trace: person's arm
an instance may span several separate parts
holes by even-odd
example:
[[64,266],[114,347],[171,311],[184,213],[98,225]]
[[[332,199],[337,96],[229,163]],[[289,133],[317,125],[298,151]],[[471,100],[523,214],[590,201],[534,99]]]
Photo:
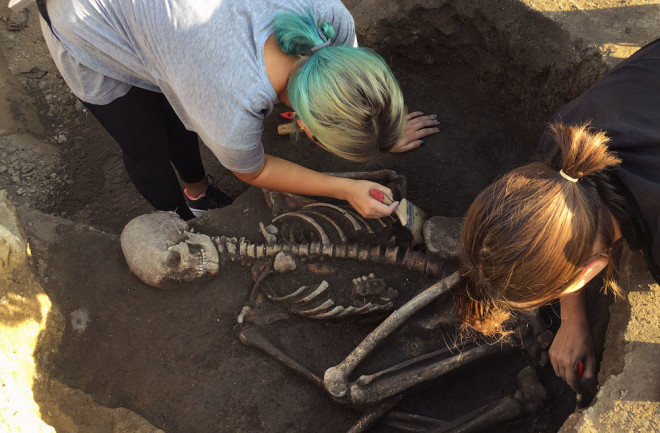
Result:
[[[580,382],[586,383],[594,378],[596,366],[593,340],[588,321],[586,309],[586,295],[583,290],[560,297],[561,317],[561,325],[549,350],[550,359],[556,374],[567,382],[574,390],[579,391],[581,387]],[[582,379],[578,379],[578,364],[583,361],[584,368]]]
[[246,174],[233,172],[240,180],[255,186],[273,190],[305,195],[322,196],[345,200],[364,217],[371,218],[380,218],[391,214],[398,204],[397,201],[388,206],[372,198],[369,193],[369,189],[379,189],[391,197],[392,192],[389,188],[374,182],[337,177],[320,173],[303,167],[294,163],[265,154],[265,161],[261,168],[255,172]]

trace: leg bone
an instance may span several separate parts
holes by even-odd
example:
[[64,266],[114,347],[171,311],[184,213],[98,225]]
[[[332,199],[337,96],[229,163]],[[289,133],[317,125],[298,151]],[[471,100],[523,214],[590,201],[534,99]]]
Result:
[[398,396],[382,403],[378,406],[361,417],[347,433],[363,433],[372,427],[395,406],[404,397]]
[[[377,379],[370,383],[362,384],[360,380],[349,384],[349,391],[345,398],[352,404],[372,404],[401,393],[413,387],[435,379],[474,361],[495,353],[502,352],[502,347],[495,345],[481,345],[451,357],[426,365],[415,365],[400,370],[391,375]],[[505,345],[504,350],[513,348],[509,345]]]
[[309,380],[323,389],[323,382],[320,377],[313,372],[308,368],[292,358],[274,345],[261,334],[256,327],[245,327],[240,331],[239,336],[240,341],[245,345],[257,348],[268,354],[286,366],[301,374]]
[[455,273],[428,288],[395,311],[387,318],[373,331],[339,364],[326,370],[324,377],[324,381],[326,388],[331,395],[338,398],[343,397],[348,390],[348,377],[355,368],[377,345],[414,314],[434,300],[445,293],[458,282],[459,274]]

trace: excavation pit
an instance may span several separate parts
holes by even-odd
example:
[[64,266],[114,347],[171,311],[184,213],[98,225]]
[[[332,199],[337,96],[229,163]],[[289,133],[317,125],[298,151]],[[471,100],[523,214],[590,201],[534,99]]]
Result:
[[[2,137],[3,150],[19,167],[12,173],[0,172],[0,182],[26,222],[35,216],[21,207],[31,207],[49,215],[62,216],[70,222],[57,221],[53,238],[36,250],[43,288],[68,322],[56,357],[41,365],[41,369],[70,387],[86,392],[101,406],[128,408],[167,433],[212,432],[346,432],[365,410],[338,404],[324,392],[259,351],[240,344],[233,327],[253,283],[249,268],[231,262],[215,279],[172,291],[158,291],[145,286],[129,273],[122,256],[117,236],[129,219],[151,210],[126,179],[117,147],[85,110],[80,110],[42,50],[36,64],[48,74],[23,75],[20,80],[37,102],[48,150],[37,154],[10,138]],[[428,138],[424,147],[404,155],[384,155],[375,162],[360,165],[335,158],[304,139],[296,143],[277,135],[278,114],[288,109],[279,106],[265,124],[263,141],[267,152],[325,172],[368,171],[388,168],[406,177],[408,198],[432,215],[461,217],[474,197],[500,174],[531,159],[546,120],[558,106],[580,94],[607,70],[597,52],[581,45],[552,22],[516,2],[478,2],[469,6],[459,2],[398,2],[396,7],[369,1],[346,1],[355,16],[359,41],[383,55],[400,81],[409,110],[438,114],[441,132]],[[517,373],[529,362],[523,352],[515,352],[491,357],[408,392],[393,410],[450,421],[488,403],[515,393]],[[337,363],[374,327],[374,323],[320,323],[297,319],[263,331],[318,373]],[[191,224],[201,233],[259,239],[258,224],[272,219],[261,192],[243,187],[205,151],[207,168],[237,199],[232,207],[213,212]],[[574,408],[574,395],[547,365],[537,371],[551,397],[539,411],[487,430],[493,432],[557,431]],[[405,328],[393,337],[408,355],[441,343],[439,337],[420,325]],[[26,62],[16,55],[17,40],[37,38],[34,24],[2,41],[7,58],[14,69]],[[396,289],[414,294],[432,283],[399,274]],[[369,359],[364,372],[402,359],[402,353],[384,351]],[[350,264],[337,271],[350,279],[362,274]],[[371,432],[394,432],[393,422],[381,422]],[[26,224],[26,232],[39,245],[40,228]],[[21,170],[34,155],[40,156],[33,172]],[[82,329],[70,320],[84,312],[87,326]],[[51,178],[47,187],[35,178]]]

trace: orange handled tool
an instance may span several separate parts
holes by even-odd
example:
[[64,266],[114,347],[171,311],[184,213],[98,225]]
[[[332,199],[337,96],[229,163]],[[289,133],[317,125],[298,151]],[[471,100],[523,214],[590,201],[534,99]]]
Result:
[[[583,397],[581,392],[576,393],[576,410],[582,408],[582,403]],[[578,380],[579,380],[583,377],[584,364],[581,360],[578,365]]]
[[380,202],[387,205],[391,204],[393,202],[392,199],[385,195],[386,194],[382,191],[377,189],[370,189],[369,193],[370,193],[371,197]]

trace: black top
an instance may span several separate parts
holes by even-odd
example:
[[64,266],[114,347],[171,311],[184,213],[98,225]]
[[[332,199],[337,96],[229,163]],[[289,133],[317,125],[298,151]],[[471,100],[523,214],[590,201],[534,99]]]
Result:
[[[647,257],[649,269],[656,281],[660,282],[660,38],[642,48],[629,58],[619,64],[589,90],[573,101],[561,107],[552,118],[551,122],[561,122],[569,125],[590,122],[592,129],[605,131],[610,139],[609,147],[622,160],[621,164],[606,172],[593,177],[604,200],[621,226],[623,236],[632,248],[642,250]],[[548,156],[555,153],[557,146],[545,133],[541,139],[539,149],[542,155]]]

